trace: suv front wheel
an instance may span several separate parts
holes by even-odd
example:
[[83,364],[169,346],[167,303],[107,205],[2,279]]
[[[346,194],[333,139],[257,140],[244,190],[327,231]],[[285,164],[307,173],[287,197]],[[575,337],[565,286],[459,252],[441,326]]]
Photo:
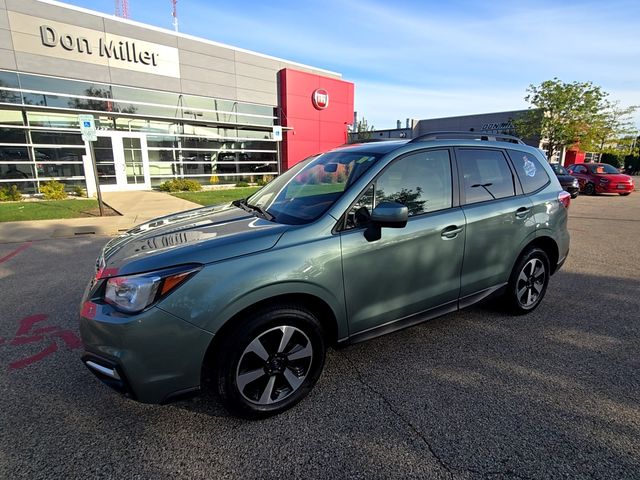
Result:
[[540,303],[545,294],[549,280],[550,274],[550,264],[548,256],[544,250],[537,248],[530,248],[523,253],[517,261],[511,274],[505,295],[505,299],[509,310],[515,314],[525,314],[534,310]]
[[293,406],[305,397],[317,382],[323,368],[325,356],[325,346],[322,329],[317,319],[310,311],[298,306],[282,305],[258,312],[238,323],[238,327],[226,337],[218,353],[215,368],[215,383],[218,394],[223,404],[231,413],[247,418],[260,418],[279,413]]

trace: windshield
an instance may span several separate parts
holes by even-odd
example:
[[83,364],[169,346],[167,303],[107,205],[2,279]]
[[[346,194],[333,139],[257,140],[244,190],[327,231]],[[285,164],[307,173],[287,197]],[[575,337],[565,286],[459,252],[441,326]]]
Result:
[[616,168],[608,164],[594,164],[589,166],[591,173],[598,174],[618,174],[619,172]]
[[247,199],[248,206],[266,211],[274,221],[289,224],[302,224],[312,222],[321,216],[343,193],[352,184],[379,158],[381,154],[373,154],[343,150],[330,152],[304,160],[293,167]]
[[551,164],[552,168],[556,174],[557,175],[569,175],[568,171],[562,166],[558,164]]

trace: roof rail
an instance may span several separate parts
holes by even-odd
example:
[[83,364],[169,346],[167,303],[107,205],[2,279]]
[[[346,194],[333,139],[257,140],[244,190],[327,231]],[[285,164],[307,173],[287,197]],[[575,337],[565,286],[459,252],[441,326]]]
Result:
[[357,139],[353,139],[353,143],[349,143],[352,144],[369,143],[380,142],[396,140],[405,140],[401,138],[379,138],[375,137],[377,138]]
[[453,131],[435,131],[423,134],[411,139],[409,143],[414,143],[424,141],[443,139],[473,139],[483,141],[498,141],[519,144],[526,144],[519,138],[511,135],[477,132]]

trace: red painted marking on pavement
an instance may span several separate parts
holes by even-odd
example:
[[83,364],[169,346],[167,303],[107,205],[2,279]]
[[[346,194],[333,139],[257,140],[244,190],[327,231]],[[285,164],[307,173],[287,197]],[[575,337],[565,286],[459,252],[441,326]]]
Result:
[[67,330],[65,331],[60,331],[55,333],[50,336],[57,337],[64,341],[65,344],[71,349],[79,348],[83,345],[80,340],[73,332]]
[[27,242],[16,249],[7,255],[1,258],[0,259],[0,264],[1,264],[7,261],[21,252],[29,248],[32,242]]
[[20,325],[16,333],[16,336],[20,336],[29,333],[34,324],[43,321],[47,319],[48,315],[44,314],[35,314],[37,315],[28,316],[21,320]]
[[47,356],[56,352],[58,347],[54,341],[51,345],[44,350],[34,355],[20,360],[9,364],[9,370],[13,370],[23,368],[33,363],[37,362],[41,360]]
[[37,335],[35,336],[26,337],[24,336],[16,337],[13,341],[12,339],[11,345],[22,345],[41,341],[45,338],[41,335]]
[[40,334],[47,333],[60,330],[60,328],[58,327],[51,326],[49,327],[44,327],[37,329],[33,330],[32,334],[33,333],[36,334]]

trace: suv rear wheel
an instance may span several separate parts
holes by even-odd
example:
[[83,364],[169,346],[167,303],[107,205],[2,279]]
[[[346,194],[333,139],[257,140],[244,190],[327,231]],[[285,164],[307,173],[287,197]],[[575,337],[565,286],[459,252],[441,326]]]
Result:
[[217,355],[214,378],[217,392],[224,406],[233,414],[247,418],[260,418],[279,413],[291,407],[304,398],[317,382],[323,368],[325,356],[325,346],[322,329],[317,319],[310,311],[298,306],[282,305],[258,312],[240,322],[237,327],[225,340]]
[[525,314],[534,310],[540,303],[545,294],[549,280],[550,274],[550,264],[548,256],[544,250],[537,248],[532,248],[525,251],[517,261],[511,274],[505,295],[508,309],[515,314]]

